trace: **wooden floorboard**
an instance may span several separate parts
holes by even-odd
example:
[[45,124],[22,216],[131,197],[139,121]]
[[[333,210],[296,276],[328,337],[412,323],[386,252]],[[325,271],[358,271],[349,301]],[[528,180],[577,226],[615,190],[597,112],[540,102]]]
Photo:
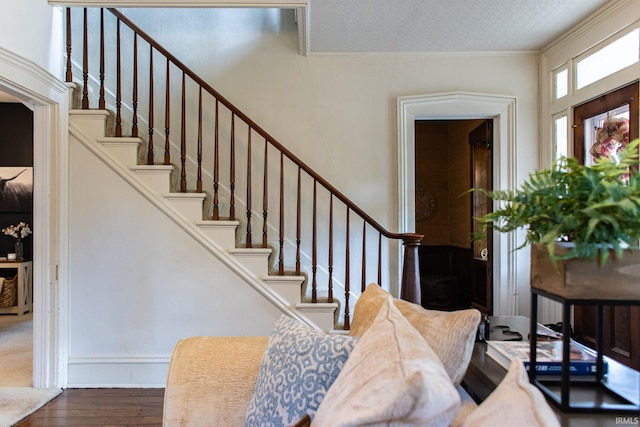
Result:
[[103,426],[113,427],[136,426],[161,426],[164,394],[164,389],[68,389],[38,410],[13,426],[16,427],[53,426]]

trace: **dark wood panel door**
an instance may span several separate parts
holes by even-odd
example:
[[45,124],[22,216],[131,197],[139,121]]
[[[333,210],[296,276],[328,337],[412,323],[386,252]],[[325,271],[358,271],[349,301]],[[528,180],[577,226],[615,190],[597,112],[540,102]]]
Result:
[[[615,131],[621,130],[628,133],[623,137],[627,142],[639,137],[639,106],[638,99],[640,85],[636,82],[627,86],[597,98],[574,108],[574,156],[583,163],[591,163],[602,152],[600,148]],[[604,312],[603,336],[606,355],[628,366],[640,371],[640,307],[620,306],[606,306]],[[596,325],[596,306],[574,306],[574,332],[576,340],[593,348],[595,347]],[[614,130],[607,130],[608,126]]]
[[[492,314],[492,299],[493,295],[491,262],[492,258],[492,239],[490,230],[483,240],[474,240],[472,247],[472,281],[471,288],[472,306],[487,314]],[[493,168],[492,164],[493,154],[492,150],[493,144],[493,120],[486,120],[469,134],[469,139],[471,158],[471,188],[481,188],[490,191],[493,187]],[[471,228],[472,232],[480,231],[476,219],[492,211],[491,200],[485,195],[480,192],[471,192]]]

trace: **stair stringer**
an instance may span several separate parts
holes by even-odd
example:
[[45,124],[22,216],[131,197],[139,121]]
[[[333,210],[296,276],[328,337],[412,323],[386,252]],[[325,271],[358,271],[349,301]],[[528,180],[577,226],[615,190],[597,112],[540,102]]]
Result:
[[[313,321],[273,289],[264,281],[212,240],[192,222],[176,211],[168,200],[155,192],[140,180],[130,168],[122,165],[120,161],[97,143],[98,135],[89,135],[79,126],[73,123],[72,117],[77,111],[72,109],[70,116],[69,133],[79,141],[93,154],[103,162],[142,196],[144,197],[184,231],[263,297],[283,313],[317,330],[324,330],[333,328],[321,328]],[[87,110],[82,110],[80,114],[87,116]],[[100,115],[100,111],[96,115]]]

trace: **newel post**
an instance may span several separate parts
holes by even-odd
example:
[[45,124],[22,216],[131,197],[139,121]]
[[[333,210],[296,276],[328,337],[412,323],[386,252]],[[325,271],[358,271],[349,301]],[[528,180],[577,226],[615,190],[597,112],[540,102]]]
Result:
[[421,294],[420,277],[419,264],[418,249],[423,236],[421,235],[414,235],[403,239],[404,251],[404,258],[402,278],[400,299],[421,305]]

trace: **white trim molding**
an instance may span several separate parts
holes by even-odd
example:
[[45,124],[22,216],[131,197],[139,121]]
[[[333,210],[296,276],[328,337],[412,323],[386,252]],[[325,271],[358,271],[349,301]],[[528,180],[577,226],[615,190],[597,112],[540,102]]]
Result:
[[[458,92],[398,97],[398,188],[399,228],[400,232],[415,232],[415,120],[494,119],[494,187],[506,190],[516,188],[516,113],[517,99],[512,96]],[[494,315],[508,315],[515,314],[517,307],[517,259],[513,252],[516,246],[514,233],[495,235],[493,268],[494,290]]]
[[143,356],[137,355],[107,355],[105,356],[86,356],[69,358],[69,388],[92,388],[123,387],[123,383],[130,388],[163,388],[166,384],[170,355]]
[[68,86],[34,63],[0,47],[0,90],[12,95],[34,112],[34,201],[33,272],[34,285],[33,366],[33,386],[39,388],[63,387],[66,381],[67,336],[66,331],[67,282],[64,278],[67,269],[66,244],[66,224],[67,218],[66,203],[66,150],[68,138],[68,113],[69,103]]
[[220,0],[184,0],[180,1],[170,0],[48,0],[48,4],[52,6],[85,7],[108,7],[119,8],[128,7],[147,8],[151,7],[162,8],[202,8],[206,7],[211,8],[263,8],[294,9],[296,12],[296,22],[298,29],[298,37],[299,53],[304,56],[308,56],[310,45],[310,40],[309,33],[310,29],[309,20],[309,0],[252,0],[248,1]]

